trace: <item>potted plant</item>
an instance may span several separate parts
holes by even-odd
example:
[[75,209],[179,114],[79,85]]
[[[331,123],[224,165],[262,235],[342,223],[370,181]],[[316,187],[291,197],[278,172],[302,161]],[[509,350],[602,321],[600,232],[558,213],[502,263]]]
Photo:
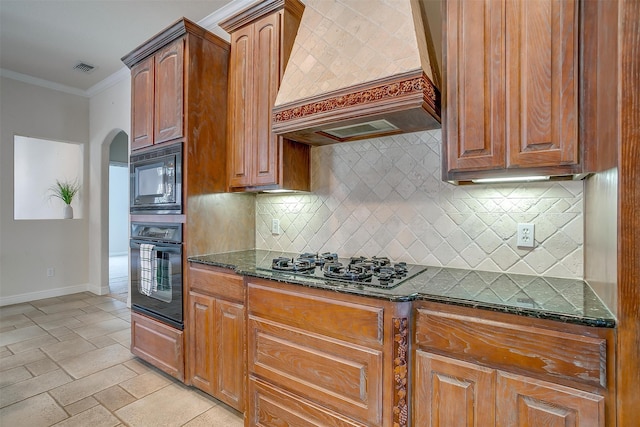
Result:
[[51,197],[55,197],[61,199],[65,204],[63,211],[63,219],[73,219],[73,210],[71,206],[70,206],[76,194],[79,192],[80,186],[76,181],[64,181],[56,180],[56,184],[50,187]]

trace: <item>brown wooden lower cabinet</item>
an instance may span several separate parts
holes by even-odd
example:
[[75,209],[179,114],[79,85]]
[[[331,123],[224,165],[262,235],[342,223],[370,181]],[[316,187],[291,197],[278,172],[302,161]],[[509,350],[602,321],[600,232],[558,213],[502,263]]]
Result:
[[442,356],[431,354],[417,350],[415,358],[414,426],[567,426],[577,426],[588,427],[605,426],[604,415],[604,397],[599,395],[519,375],[508,373]]
[[189,269],[188,336],[188,376],[191,384],[240,411],[245,410],[245,387],[246,381],[244,285],[242,276],[237,275],[231,271],[200,265],[191,265]]
[[248,426],[316,426],[320,425],[341,426],[392,426],[408,412],[407,390],[408,324],[409,304],[359,297],[264,280],[251,278],[247,280],[248,340],[248,368],[250,377],[248,419]]
[[417,302],[414,307],[413,380],[412,416],[413,426],[548,426],[602,427],[613,423],[615,413],[611,402],[615,400],[609,386],[613,384],[611,353],[614,346],[612,329],[588,327],[440,304]]
[[[426,301],[398,302],[340,293],[240,275],[226,269],[192,263],[188,270],[188,382],[245,414],[245,426],[366,426],[371,427],[482,426],[553,426],[598,427],[615,424],[614,368],[615,330],[552,321]],[[132,351],[144,358],[154,355],[151,362],[180,379],[182,335],[177,331],[134,313]]]
[[496,426],[567,426],[596,427],[605,426],[605,412],[604,397],[599,395],[519,375],[498,371],[497,376],[496,411]]
[[184,380],[184,342],[183,331],[173,328],[146,316],[133,312],[131,314],[131,352],[161,370],[183,382]]
[[495,426],[495,370],[465,362],[428,353],[418,350],[415,355],[413,426]]
[[213,394],[216,388],[213,365],[214,345],[214,333],[213,329],[214,321],[214,316],[215,298],[193,292],[189,292],[189,303],[188,307],[189,325],[188,343],[189,353],[188,376],[192,385],[209,394]]

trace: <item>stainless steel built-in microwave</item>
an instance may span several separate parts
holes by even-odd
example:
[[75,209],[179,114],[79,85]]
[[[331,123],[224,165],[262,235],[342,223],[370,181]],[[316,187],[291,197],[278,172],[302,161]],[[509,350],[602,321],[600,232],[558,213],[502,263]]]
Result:
[[140,153],[133,154],[130,158],[130,214],[182,214],[182,143],[162,147]]

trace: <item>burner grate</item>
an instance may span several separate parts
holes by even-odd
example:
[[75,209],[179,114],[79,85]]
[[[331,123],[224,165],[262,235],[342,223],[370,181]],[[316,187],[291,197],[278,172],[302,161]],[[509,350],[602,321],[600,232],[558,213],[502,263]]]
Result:
[[352,264],[345,266],[339,262],[334,262],[330,263],[326,263],[323,268],[324,277],[354,281],[369,281],[373,275],[372,271],[363,266]]
[[316,263],[308,259],[302,259],[300,258],[296,259],[285,257],[279,257],[272,260],[272,267],[274,270],[285,271],[292,271],[297,272],[310,271],[316,269]]
[[304,252],[295,257],[281,256],[273,259],[270,268],[258,268],[309,277],[324,278],[333,281],[387,289],[395,287],[403,281],[424,271],[427,267],[416,265],[409,265],[404,262],[393,263],[388,257],[369,257],[357,256],[346,259],[340,259],[336,253],[328,252],[320,253]]

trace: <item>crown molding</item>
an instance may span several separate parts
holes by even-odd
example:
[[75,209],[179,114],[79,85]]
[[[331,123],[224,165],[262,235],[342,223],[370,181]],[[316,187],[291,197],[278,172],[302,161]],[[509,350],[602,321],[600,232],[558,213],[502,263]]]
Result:
[[223,21],[258,1],[259,0],[234,0],[201,20],[197,22],[199,25],[217,35],[227,41],[230,41],[230,35],[217,24]]
[[89,97],[86,91],[46,80],[38,78],[28,75],[4,69],[0,69],[0,76],[30,84],[78,96]]

